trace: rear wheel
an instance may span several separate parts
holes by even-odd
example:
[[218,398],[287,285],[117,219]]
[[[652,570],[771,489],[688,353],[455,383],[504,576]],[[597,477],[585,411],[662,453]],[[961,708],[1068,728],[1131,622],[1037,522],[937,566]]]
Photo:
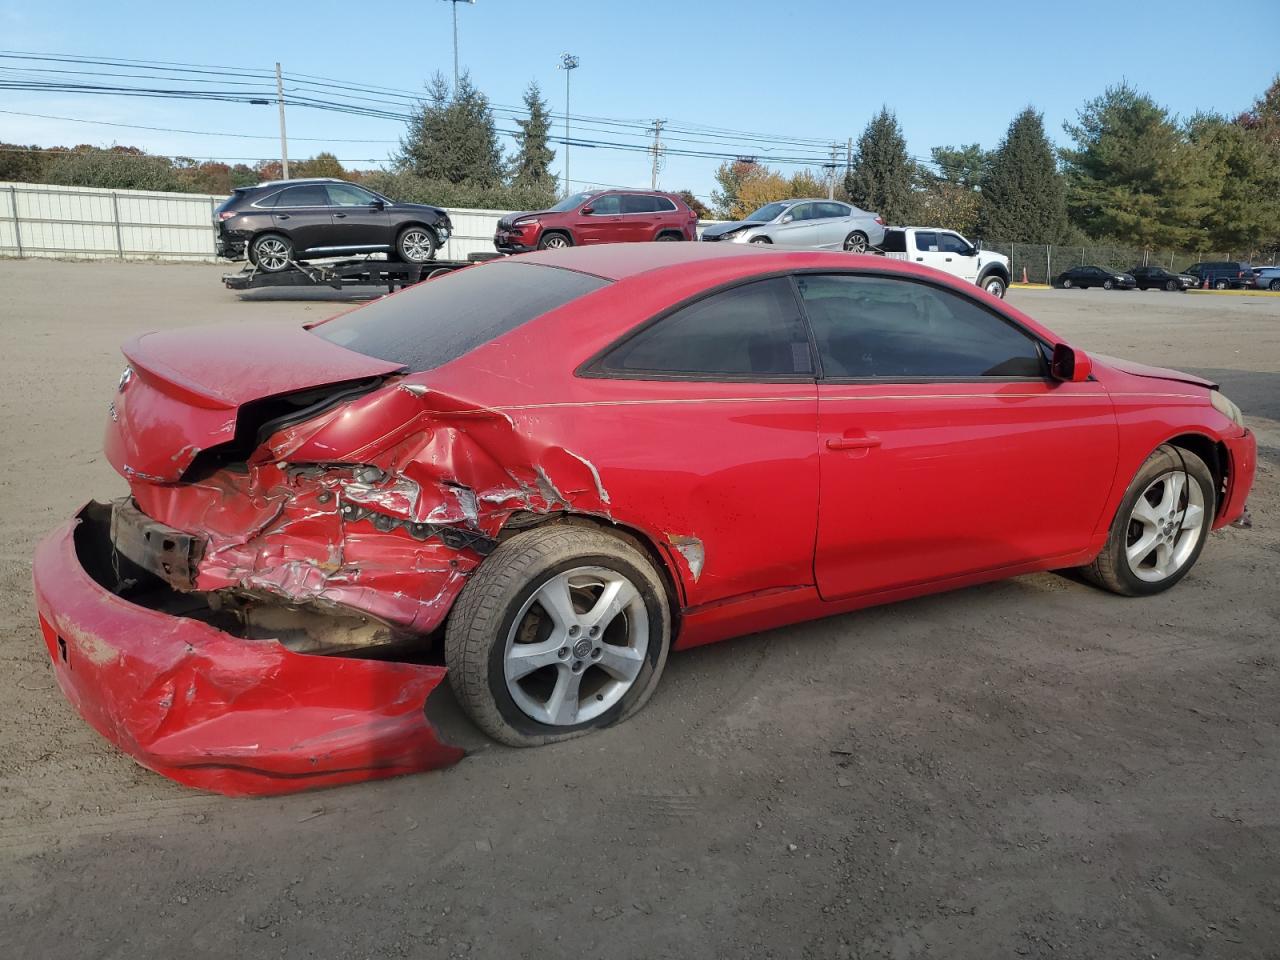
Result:
[[1268,287],[1269,291],[1280,291],[1280,278],[1271,281]]
[[1069,278],[1063,278],[1061,282],[1062,289],[1069,289],[1073,287],[1073,280]]
[[869,238],[864,232],[855,230],[846,237],[843,243],[843,248],[846,252],[857,253],[865,253],[869,245]]
[[410,263],[427,263],[435,258],[438,245],[434,232],[425,227],[412,225],[402,230],[396,241],[395,252],[400,260]]
[[656,237],[656,241],[661,242],[672,242],[679,241],[683,239],[680,235],[669,233],[665,233]]
[[469,579],[450,614],[445,636],[445,658],[453,691],[470,718],[492,738],[514,746],[532,746],[575,737],[623,720],[641,708],[653,692],[665,664],[671,633],[671,617],[663,582],[647,556],[633,544],[588,526],[558,525],[527,530],[503,542]]
[[1218,280],[1213,283],[1213,288],[1217,290],[1224,290],[1228,289],[1229,283],[1225,280]]
[[1215,505],[1213,475],[1203,461],[1191,451],[1163,444],[1148,458],[1131,483],[1112,524],[1103,551],[1084,571],[1087,578],[1115,593],[1130,596],[1150,595],[1168,589],[1184,576],[1196,562],[1210,531]]
[[538,244],[538,249],[542,250],[553,249],[562,249],[572,246],[572,242],[566,234],[559,232],[543,233]]
[[250,246],[248,256],[251,262],[260,270],[267,273],[273,273],[285,270],[294,259],[294,251],[292,243],[284,236],[277,234],[265,234],[256,238]]

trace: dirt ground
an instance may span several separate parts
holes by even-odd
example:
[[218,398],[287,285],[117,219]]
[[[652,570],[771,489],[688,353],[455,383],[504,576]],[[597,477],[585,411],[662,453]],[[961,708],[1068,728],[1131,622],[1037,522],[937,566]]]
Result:
[[302,320],[344,308],[337,294],[238,296],[222,289],[213,266],[1,261],[0,266],[0,884],[0,939],[8,956],[50,958],[207,956],[356,957],[936,957],[1171,958],[1280,956],[1280,297],[1015,290],[1010,299],[1083,348],[1195,371],[1219,379],[1261,437],[1262,465],[1251,503],[1254,529],[1215,533],[1195,571],[1173,591],[1151,600],[1123,600],[1059,575],[1032,576],[774,631],[675,656],[651,705],[621,728],[538,751],[491,748],[446,771],[279,799],[231,800],[188,791],[142,769],[102,741],[65,703],[52,678],[34,618],[29,579],[34,542],[90,496],[118,496],[125,487],[99,454],[106,405],[122,365],[117,344],[137,331],[217,321]]

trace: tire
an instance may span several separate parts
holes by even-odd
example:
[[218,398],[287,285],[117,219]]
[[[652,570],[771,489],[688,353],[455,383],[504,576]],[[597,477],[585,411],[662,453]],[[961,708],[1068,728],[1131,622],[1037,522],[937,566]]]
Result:
[[[1087,579],[1110,591],[1125,596],[1148,596],[1167,590],[1183,578],[1194,565],[1208,537],[1216,508],[1214,477],[1202,459],[1190,451],[1165,444],[1155,450],[1138,471],[1121,502],[1104,547],[1093,563],[1082,570]],[[1176,477],[1183,478],[1179,489]],[[1161,501],[1152,505],[1153,496]]]
[[1114,282],[1109,279],[1103,282],[1102,286],[1104,290],[1111,290],[1114,286]]
[[285,236],[275,233],[266,233],[255,238],[249,247],[248,258],[257,269],[265,273],[276,273],[287,269],[296,258],[292,242]]
[[670,233],[664,233],[655,238],[655,242],[674,242],[683,240],[682,236]]
[[772,243],[771,239],[765,236],[758,236],[750,239],[749,243],[756,244],[770,244]]
[[1007,290],[1007,286],[1003,279],[997,276],[988,276],[981,281],[982,289],[992,296],[998,299],[1003,299]]
[[1164,284],[1164,289],[1169,292],[1176,292],[1180,286],[1179,282],[1175,280],[1169,280]]
[[859,230],[855,230],[846,237],[843,242],[843,251],[853,253],[866,253],[869,245],[869,239],[866,233]]
[[538,245],[538,250],[557,249],[567,248],[573,245],[572,239],[566,234],[562,232],[554,231],[553,232],[545,233],[540,237]]
[[1268,289],[1271,291],[1280,291],[1280,279],[1274,279],[1268,284]]
[[1069,278],[1065,278],[1061,281],[1061,285],[1063,289],[1071,289],[1073,286],[1073,281]]
[[[671,612],[662,579],[647,555],[629,542],[589,526],[558,524],[525,531],[503,542],[473,574],[456,601],[445,630],[445,659],[451,686],[462,708],[480,729],[499,742],[514,746],[533,746],[573,738],[622,721],[640,709],[653,693],[665,665],[672,632]],[[604,631],[597,635],[588,617],[600,593],[615,586],[628,599],[624,607],[604,617]],[[572,709],[567,708],[569,690],[576,696]],[[574,621],[571,627],[558,622],[560,615]]]
[[1212,285],[1215,290],[1224,290],[1228,289],[1229,285],[1226,280],[1217,280]]
[[426,263],[435,259],[439,246],[436,234],[429,228],[418,225],[411,225],[406,227],[398,234],[394,249],[395,257],[402,262],[411,263]]

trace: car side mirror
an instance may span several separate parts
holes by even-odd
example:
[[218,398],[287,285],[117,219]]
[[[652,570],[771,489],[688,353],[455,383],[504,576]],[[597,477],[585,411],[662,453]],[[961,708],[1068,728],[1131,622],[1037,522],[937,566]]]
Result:
[[370,205],[372,209],[377,210],[381,210],[385,209],[386,205],[385,200],[377,199],[372,201]]
[[1050,367],[1050,373],[1053,379],[1064,382],[1085,382],[1090,378],[1092,370],[1092,361],[1084,351],[1075,349],[1062,342],[1054,346]]
[[793,215],[789,214],[785,214],[782,218],[780,222],[784,224],[792,222],[794,219]]

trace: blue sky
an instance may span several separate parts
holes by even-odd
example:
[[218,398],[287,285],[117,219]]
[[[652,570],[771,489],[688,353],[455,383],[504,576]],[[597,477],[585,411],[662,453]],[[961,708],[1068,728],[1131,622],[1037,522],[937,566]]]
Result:
[[[1064,142],[1062,127],[1084,100],[1123,78],[1182,116],[1203,108],[1233,114],[1247,107],[1280,70],[1276,30],[1201,31],[1210,4],[1169,2],[1140,13],[1138,6],[1086,2],[1048,7],[928,0],[882,5],[824,0],[703,0],[631,2],[576,0],[481,0],[458,8],[461,64],[495,104],[517,105],[528,81],[537,80],[557,114],[564,109],[564,73],[555,68],[562,51],[577,53],[582,66],[573,75],[571,114],[645,122],[653,120],[826,142],[855,138],[883,103],[896,111],[913,154],[927,158],[930,146],[974,142],[994,147],[1014,114],[1029,103],[1044,112],[1050,136]],[[189,5],[145,0],[111,3],[70,0],[46,4],[0,0],[0,49],[271,69],[278,59],[286,71],[416,92],[434,71],[452,74],[451,3],[431,0],[369,5],[317,0],[262,17],[275,6],[234,0]],[[272,107],[0,90],[0,110],[213,132],[216,136],[137,130],[0,113],[0,140],[42,144],[131,143],[157,152],[206,157],[272,157],[278,154],[276,110]],[[291,157],[328,149],[361,167],[387,158],[404,126],[399,122],[293,107],[288,112]],[[650,159],[643,153],[573,147],[570,176],[589,184],[648,185]],[[662,187],[710,194],[718,160],[670,156],[659,179]],[[682,147],[769,155],[769,142],[733,135]],[[584,121],[574,137],[637,142],[642,132]],[[1231,5],[1237,23],[1276,22],[1273,3]],[[776,146],[775,156],[823,155],[821,146]],[[1159,23],[1164,37],[1136,37],[1131,25]]]

